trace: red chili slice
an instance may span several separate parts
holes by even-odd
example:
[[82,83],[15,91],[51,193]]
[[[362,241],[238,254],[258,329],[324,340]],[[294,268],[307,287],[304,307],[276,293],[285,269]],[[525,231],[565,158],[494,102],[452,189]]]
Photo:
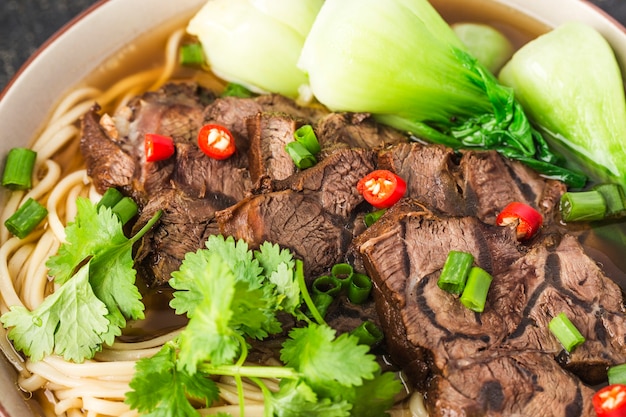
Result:
[[516,232],[519,240],[525,240],[529,239],[539,230],[542,225],[543,219],[542,215],[534,208],[526,204],[519,202],[512,202],[507,205],[498,215],[496,219],[496,224],[499,226],[505,226],[517,223]]
[[592,400],[597,417],[626,417],[626,385],[620,384],[613,384],[603,388],[596,392]]
[[234,154],[236,150],[234,137],[230,131],[226,127],[216,124],[208,124],[202,127],[198,135],[198,144],[201,150],[209,157],[219,160],[227,159]]
[[375,170],[358,181],[357,186],[357,190],[364,198],[368,202],[376,208],[388,208],[392,206],[404,196],[406,189],[406,183],[402,178],[390,171],[386,170]]
[[175,148],[172,137],[151,133],[147,133],[144,138],[145,153],[146,161],[153,162],[164,160],[169,158],[174,154]]

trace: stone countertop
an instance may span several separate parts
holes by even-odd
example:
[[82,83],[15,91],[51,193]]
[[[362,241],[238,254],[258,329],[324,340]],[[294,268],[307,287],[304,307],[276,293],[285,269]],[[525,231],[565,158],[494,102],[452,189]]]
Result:
[[[59,29],[70,20],[94,4],[98,0],[0,0],[0,90],[4,88],[10,79],[36,50],[40,46]],[[589,0],[606,11],[626,26],[626,1],[622,0]]]

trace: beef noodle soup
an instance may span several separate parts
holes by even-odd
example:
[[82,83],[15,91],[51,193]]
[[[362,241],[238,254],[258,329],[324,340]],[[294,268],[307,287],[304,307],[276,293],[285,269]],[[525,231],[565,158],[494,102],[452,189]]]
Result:
[[[4,227],[0,232],[0,288],[2,295],[0,310],[3,314],[12,306],[23,306],[30,310],[40,305],[57,287],[49,280],[46,262],[49,257],[55,255],[66,238],[65,226],[74,219],[77,211],[76,200],[80,195],[96,202],[102,195],[89,177],[80,149],[81,132],[80,121],[97,104],[101,107],[99,114],[115,115],[133,100],[148,91],[157,91],[170,83],[190,82],[218,94],[227,85],[224,81],[204,70],[181,67],[178,63],[178,46],[190,39],[184,31],[186,19],[136,41],[134,46],[110,58],[110,63],[90,76],[59,102],[40,134],[33,141],[31,146],[37,153],[37,180],[31,191],[18,191],[5,195],[2,218],[5,219],[30,197],[45,203],[49,211],[47,222],[23,240],[12,237]],[[80,364],[68,362],[56,356],[45,357],[39,361],[24,359],[8,345],[2,347],[19,370],[18,384],[23,391],[33,395],[45,415],[88,416],[102,415],[129,416],[139,415],[123,402],[138,359],[153,356],[168,341],[180,333],[187,321],[168,307],[172,292],[165,286],[154,286],[144,282],[140,273],[139,285],[146,305],[146,320],[130,321],[113,345],[104,347],[93,359]],[[510,10],[483,0],[438,0],[432,2],[449,22],[478,21],[490,24],[504,32],[517,47],[549,29],[544,25]],[[583,243],[595,261],[602,264],[606,274],[626,289],[624,247],[603,237],[607,234],[587,232]],[[406,392],[398,396],[397,403],[390,412],[392,416],[426,416],[422,395],[414,389],[414,376],[407,378],[401,362],[387,366],[405,380]],[[239,410],[235,378],[224,376],[216,380],[220,390],[220,401],[206,414],[214,414],[220,411],[236,414]],[[245,384],[246,416],[264,416],[263,392],[253,384]],[[258,354],[254,359],[269,365],[278,363],[278,354]],[[388,352],[380,349],[380,363],[390,362]],[[265,384],[271,389],[277,389],[278,381],[268,379]],[[613,224],[604,227],[623,227]]]

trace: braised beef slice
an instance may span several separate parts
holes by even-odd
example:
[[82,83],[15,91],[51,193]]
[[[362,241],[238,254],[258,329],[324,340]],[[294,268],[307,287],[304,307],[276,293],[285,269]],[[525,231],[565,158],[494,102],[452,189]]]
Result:
[[509,203],[515,201],[526,203],[539,210],[544,217],[544,222],[550,223],[561,196],[566,190],[565,185],[557,181],[544,179],[528,167],[519,162],[504,158],[495,151],[464,151],[460,163],[460,185],[465,201],[467,214],[476,216],[484,222],[494,224],[498,213]]
[[147,284],[152,287],[157,287],[166,283],[171,278],[171,272],[178,270],[186,253],[194,252],[203,247],[208,235],[217,234],[216,224],[211,223],[217,210],[228,207],[233,201],[220,199],[213,196],[204,199],[192,198],[177,190],[169,189],[154,195],[143,209],[133,229],[134,234],[159,210],[164,211],[156,225],[143,236],[135,257],[135,262],[140,275]]
[[322,159],[325,155],[333,153],[334,149],[347,147],[368,149],[373,150],[380,149],[387,146],[407,142],[408,138],[406,134],[384,125],[377,123],[371,115],[366,113],[330,113],[319,120],[315,127],[315,131],[322,148]]
[[85,159],[88,174],[99,191],[103,192],[112,187],[117,187],[127,189],[131,186],[135,167],[135,161],[128,153],[124,152],[117,142],[113,141],[99,124],[100,116],[97,112],[101,109],[96,105],[83,116],[81,126],[82,131],[80,145],[81,152]]
[[327,213],[315,197],[304,193],[298,193],[291,190],[286,190],[247,197],[235,205],[216,213],[216,220],[221,234],[244,240],[254,248],[266,241],[272,242],[293,250],[296,255],[304,260],[305,270],[308,276],[312,276],[340,261],[348,246],[350,239],[349,233],[335,217]]
[[428,413],[430,417],[460,416],[540,416],[544,417],[581,416],[595,416],[591,399],[594,391],[583,384],[576,378],[564,371],[547,355],[530,351],[507,354],[480,353],[474,356],[452,361],[448,365],[446,373],[438,374],[430,381],[430,386],[426,394],[431,404],[438,405]]
[[[574,237],[568,236],[555,240],[553,236],[538,240],[530,249],[518,244],[511,229],[488,225],[473,217],[452,217],[434,214],[421,205],[405,199],[392,208],[377,222],[353,241],[362,255],[365,267],[375,283],[377,310],[386,332],[386,339],[392,355],[408,365],[408,374],[416,378],[415,384],[428,384],[427,404],[433,415],[534,415],[525,412],[536,408],[535,397],[549,396],[539,402],[563,395],[553,388],[545,394],[541,384],[520,382],[508,384],[509,373],[495,373],[494,369],[523,368],[538,381],[553,378],[542,362],[549,361],[551,369],[559,369],[566,383],[575,385],[582,396],[579,401],[561,398],[554,408],[555,414],[568,407],[582,412],[570,415],[588,415],[588,402],[592,391],[583,389],[579,379],[592,383],[605,379],[607,366],[622,363],[626,360],[624,309],[621,291],[584,252]],[[475,264],[490,272],[493,278],[484,312],[477,314],[464,307],[457,298],[436,286],[438,277],[450,249],[474,253]],[[548,329],[548,321],[561,311],[571,317],[588,341],[568,355]],[[503,394],[502,404],[484,405],[483,390],[492,390],[494,386]],[[459,381],[472,376],[474,382],[460,393],[457,403],[449,391],[459,390]],[[541,359],[530,361],[521,368],[518,362],[520,353],[541,355]]]
[[361,149],[338,149],[326,158],[310,168],[298,172],[283,181],[274,182],[274,190],[288,189],[309,194],[315,194],[322,207],[329,213],[340,216],[345,219],[349,218],[359,204],[363,202],[363,198],[357,190],[357,182],[376,167],[376,154],[372,151]]
[[247,155],[237,150],[234,155],[225,160],[217,160],[209,157],[203,153],[196,144],[178,143],[176,147],[176,162],[171,179],[173,186],[182,190],[191,197],[203,199],[215,194],[229,198],[233,203],[243,198],[252,187],[252,184],[247,167]]
[[295,140],[294,133],[302,125],[306,124],[304,120],[284,113],[258,113],[245,119],[250,146],[248,152],[250,176],[253,183],[258,183],[263,177],[272,180],[282,180],[296,173],[296,167],[292,159],[285,149],[285,145]]

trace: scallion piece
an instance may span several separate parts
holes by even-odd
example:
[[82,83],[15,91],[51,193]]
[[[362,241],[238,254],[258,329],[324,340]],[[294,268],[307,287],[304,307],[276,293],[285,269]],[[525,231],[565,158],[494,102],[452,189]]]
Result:
[[579,192],[565,192],[560,199],[560,210],[562,219],[566,222],[585,221],[592,221],[601,220],[605,217],[607,209],[606,203],[601,193],[595,190]]
[[124,197],[112,207],[112,211],[116,214],[122,223],[125,224],[131,219],[138,213],[138,207],[136,203],[129,197]]
[[100,209],[102,207],[106,207],[111,208],[117,204],[124,196],[120,191],[112,187],[107,189],[100,200],[97,204],[97,209]]
[[612,183],[605,183],[594,186],[592,189],[599,192],[605,200],[606,206],[606,212],[605,217],[612,218],[623,217],[626,213],[626,196],[623,187],[620,185]]
[[548,326],[553,335],[554,335],[568,352],[570,352],[585,341],[585,339],[580,332],[570,320],[565,313],[561,312],[550,321]]
[[21,239],[23,239],[31,233],[48,214],[48,209],[35,200],[30,197],[26,202],[19,207],[17,211],[6,220],[4,224],[11,233]]
[[7,156],[2,181],[2,185],[7,188],[13,190],[26,190],[32,188],[32,177],[37,154],[35,151],[27,148],[11,148]]
[[353,267],[347,263],[339,263],[334,265],[331,269],[331,275],[337,280],[341,283],[343,290],[347,290],[353,277],[354,271]]
[[309,152],[304,145],[296,141],[294,141],[285,145],[285,149],[286,151],[292,159],[295,165],[300,169],[304,169],[309,168],[317,163],[317,160],[314,155]]
[[377,211],[367,213],[364,217],[364,222],[367,227],[369,227],[377,221],[386,211],[386,209],[381,209],[379,210],[375,210]]
[[372,282],[369,276],[359,273],[354,273],[352,277],[350,284],[348,288],[348,298],[352,303],[357,304],[361,304],[365,302],[369,297],[372,287]]
[[294,132],[294,136],[295,140],[303,145],[310,153],[314,155],[320,152],[321,148],[316,135],[311,125],[307,124],[300,127]]
[[452,250],[448,254],[437,284],[443,290],[453,294],[461,294],[466,286],[466,282],[474,261],[474,256],[470,253]]
[[355,336],[359,339],[359,343],[365,345],[372,346],[382,341],[384,335],[380,328],[377,325],[370,321],[365,321],[356,328],[349,332],[351,335]]
[[228,97],[249,98],[255,96],[250,90],[243,86],[239,84],[235,83],[228,83],[225,88],[221,94],[222,97]]
[[329,275],[325,275],[315,279],[312,284],[312,299],[314,304],[322,317],[325,317],[327,311],[337,295],[341,292],[342,288],[341,282]]
[[626,364],[622,364],[609,367],[607,372],[608,380],[608,385],[617,384],[621,384],[626,385]]
[[460,302],[465,306],[471,310],[479,313],[484,311],[487,295],[493,278],[491,275],[480,267],[475,266],[470,269],[464,290],[463,291],[460,298]]
[[185,44],[180,47],[179,56],[179,62],[181,65],[188,66],[202,65],[204,62],[204,54],[201,43],[188,43],[190,44]]

